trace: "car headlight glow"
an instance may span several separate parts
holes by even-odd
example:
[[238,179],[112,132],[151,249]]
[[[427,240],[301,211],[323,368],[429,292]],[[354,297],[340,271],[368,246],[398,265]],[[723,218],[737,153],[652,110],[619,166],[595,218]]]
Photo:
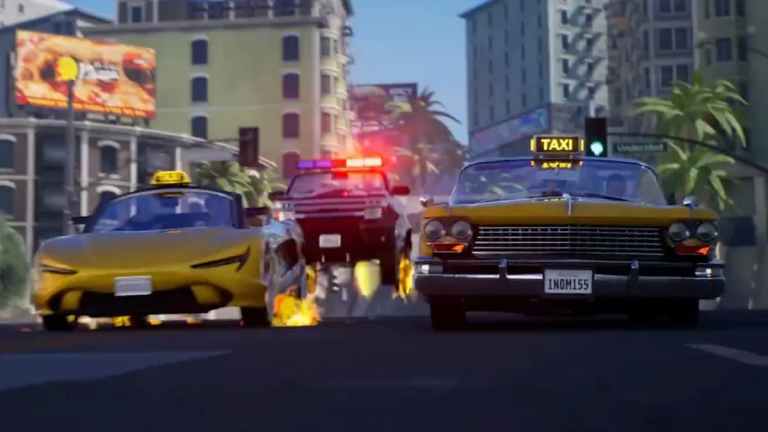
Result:
[[471,240],[473,234],[472,227],[468,222],[464,221],[456,221],[452,226],[450,232],[452,237],[453,237],[457,240],[467,242]]
[[668,229],[667,234],[670,240],[677,243],[689,239],[691,235],[690,231],[686,225],[682,223],[677,222],[672,224]]
[[696,237],[700,240],[706,243],[712,243],[717,239],[718,235],[718,229],[713,223],[709,222],[703,222],[696,230]]
[[424,228],[424,235],[426,240],[430,242],[435,242],[439,240],[445,236],[446,231],[444,226],[441,222],[436,220],[432,220],[427,223]]

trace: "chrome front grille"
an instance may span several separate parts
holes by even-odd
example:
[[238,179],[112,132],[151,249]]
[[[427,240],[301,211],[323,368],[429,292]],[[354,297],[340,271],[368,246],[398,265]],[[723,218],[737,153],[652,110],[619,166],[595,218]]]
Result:
[[299,200],[291,202],[292,208],[298,219],[315,218],[358,217],[362,218],[366,209],[373,207],[383,207],[385,203],[383,199],[373,198],[343,198],[341,199],[331,199]]
[[610,255],[646,257],[664,255],[665,252],[661,229],[649,227],[559,225],[555,226],[480,226],[473,247],[473,254],[478,255],[518,255],[522,254],[539,255]]

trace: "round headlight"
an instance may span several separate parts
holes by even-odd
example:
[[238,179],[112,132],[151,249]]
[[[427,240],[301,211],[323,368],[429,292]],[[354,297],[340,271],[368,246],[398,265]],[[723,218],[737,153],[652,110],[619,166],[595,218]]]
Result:
[[444,225],[440,222],[436,220],[432,220],[425,225],[424,232],[425,239],[428,241],[433,242],[437,241],[442,238],[445,234],[445,229]]
[[467,241],[471,240],[472,236],[472,228],[470,224],[464,221],[458,221],[453,224],[450,231],[452,236],[456,239],[460,241]]
[[703,242],[710,243],[716,240],[718,236],[718,229],[713,223],[705,222],[698,226],[696,233],[696,237]]
[[681,223],[673,223],[668,230],[668,237],[674,242],[680,242],[689,239],[691,234],[688,228],[685,224]]

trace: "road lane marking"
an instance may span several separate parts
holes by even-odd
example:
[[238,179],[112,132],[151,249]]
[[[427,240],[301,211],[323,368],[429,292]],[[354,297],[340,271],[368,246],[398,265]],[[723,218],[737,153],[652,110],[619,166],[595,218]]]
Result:
[[687,344],[688,347],[699,350],[748,365],[762,367],[768,367],[768,356],[759,355],[751,352],[719,345],[699,344]]
[[231,351],[167,351],[163,352],[103,353],[76,352],[72,353],[0,354],[0,391],[57,381],[80,381],[101,379],[159,366],[194,360],[199,360],[229,354]]

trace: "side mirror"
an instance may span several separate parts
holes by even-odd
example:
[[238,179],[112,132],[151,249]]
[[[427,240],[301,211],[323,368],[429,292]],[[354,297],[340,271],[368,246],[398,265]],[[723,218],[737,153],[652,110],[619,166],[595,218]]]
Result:
[[273,191],[268,194],[268,197],[270,201],[274,201],[279,200],[285,197],[286,193],[283,191]]
[[420,198],[420,203],[422,206],[422,207],[426,208],[433,205],[434,203],[434,199],[431,197],[426,197],[424,196]]
[[697,198],[694,196],[687,196],[683,198],[682,205],[690,208],[697,207],[699,204]]
[[391,192],[392,195],[397,196],[405,196],[410,195],[411,192],[409,187],[404,185],[399,185],[392,187]]

